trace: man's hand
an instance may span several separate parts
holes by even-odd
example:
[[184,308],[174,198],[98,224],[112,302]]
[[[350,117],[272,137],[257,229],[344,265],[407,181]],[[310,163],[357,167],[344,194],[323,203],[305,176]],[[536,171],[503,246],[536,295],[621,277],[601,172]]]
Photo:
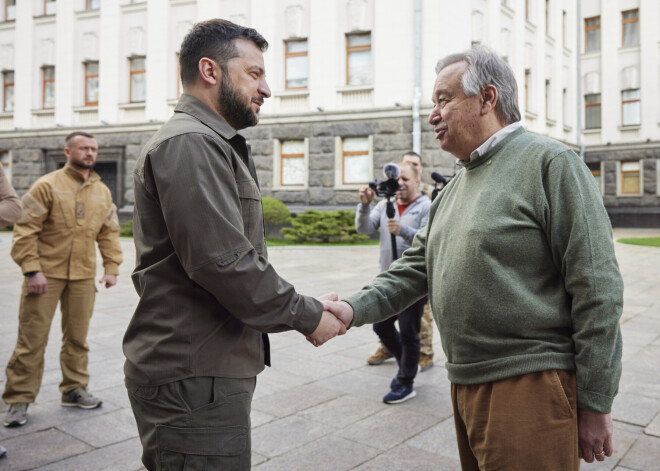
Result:
[[342,335],[346,333],[346,326],[334,316],[325,310],[322,314],[321,321],[313,333],[307,336],[307,340],[315,346],[319,346],[338,335]]
[[375,195],[374,191],[368,186],[365,186],[359,190],[359,194],[360,202],[365,205],[370,203],[373,199]]
[[47,280],[45,276],[42,272],[38,272],[33,276],[27,277],[28,291],[31,294],[46,294],[47,290]]
[[101,284],[105,283],[105,288],[109,288],[113,286],[117,283],[117,276],[115,275],[109,275],[107,274],[103,276],[99,282]]
[[401,225],[399,221],[395,219],[388,219],[387,222],[387,226],[388,232],[395,235],[396,236],[400,235],[401,229]]
[[354,314],[353,308],[349,304],[344,301],[339,301],[335,302],[329,301],[323,301],[324,309],[330,312],[342,322],[346,329],[347,329],[353,320]]
[[613,449],[612,441],[613,431],[613,424],[611,414],[606,414],[588,410],[578,409],[578,439],[579,455],[586,463],[592,463],[594,458],[598,461],[604,461],[605,457],[612,457]]

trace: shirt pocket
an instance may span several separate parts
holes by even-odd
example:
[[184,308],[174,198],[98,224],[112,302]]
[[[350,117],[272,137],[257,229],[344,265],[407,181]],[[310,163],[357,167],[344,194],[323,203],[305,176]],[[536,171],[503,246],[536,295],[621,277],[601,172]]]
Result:
[[261,247],[263,240],[263,218],[260,193],[256,183],[252,180],[237,181],[238,192],[241,206],[241,212],[243,223],[245,236],[255,248]]
[[70,191],[52,190],[53,198],[53,203],[52,222],[55,227],[60,227],[73,228],[75,219],[75,208],[76,202],[74,194]]

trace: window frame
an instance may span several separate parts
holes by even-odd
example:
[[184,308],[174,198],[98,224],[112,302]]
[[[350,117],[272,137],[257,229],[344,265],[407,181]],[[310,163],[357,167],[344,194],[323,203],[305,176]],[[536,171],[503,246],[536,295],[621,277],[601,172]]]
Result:
[[[11,70],[7,70],[2,72],[3,84],[3,106],[2,108],[3,112],[14,112],[14,107],[10,110],[7,109],[7,90],[9,87],[14,88],[15,84],[15,71]],[[7,83],[7,76],[10,72],[12,75],[12,81]]]
[[[618,163],[618,196],[641,196],[643,193],[643,160],[623,160]],[[624,175],[629,174],[634,174],[637,173],[638,190],[636,193],[628,192],[624,192]],[[627,163],[638,163],[638,170],[632,171],[624,171],[623,166]]]
[[530,94],[531,74],[532,74],[531,69],[525,69],[524,74],[524,80],[525,102],[525,111],[527,112],[531,111],[530,106],[531,102],[530,98]]
[[[372,31],[365,31],[367,32],[351,33],[345,33],[345,44],[346,48],[345,59],[345,69],[346,74],[345,81],[346,86],[356,86],[349,84],[349,59],[350,53],[357,52],[366,51],[370,51],[371,63],[373,68],[373,56],[371,55],[372,47]],[[369,45],[361,46],[349,46],[349,37],[354,36],[366,36],[368,35],[370,39]],[[373,76],[372,79],[373,82]]]
[[[44,16],[52,16],[56,14],[56,0],[43,0],[43,12]],[[48,4],[51,3],[55,5],[55,12],[51,13],[48,13]]]
[[[640,39],[639,34],[639,7],[634,9],[627,10],[621,12],[621,47],[623,48],[634,47],[638,47]],[[630,46],[624,46],[625,29],[625,25],[630,23],[638,23],[637,44]],[[636,12],[637,16],[631,19],[625,19],[625,14],[635,12]]]
[[[641,91],[640,87],[635,89],[631,89],[621,90],[621,124],[623,127],[634,126],[641,126]],[[638,121],[635,123],[624,123],[624,117],[625,115],[624,110],[624,106],[631,103],[639,103],[639,108],[640,112],[638,116]],[[626,92],[630,92],[635,91],[639,92],[639,98],[635,99],[624,100],[622,95]]]
[[[128,96],[129,100],[129,103],[146,103],[146,86],[145,89],[145,96],[143,100],[137,101],[133,101],[132,91],[133,81],[133,75],[144,74],[145,78],[145,85],[146,83],[146,56],[134,56],[129,58],[129,92]],[[133,70],[132,64],[134,60],[140,60],[140,59],[145,61],[144,68],[140,69]]]
[[[345,136],[341,138],[341,186],[351,186],[353,185],[362,186],[366,184],[371,180],[371,176],[368,177],[366,181],[356,182],[346,182],[345,175],[345,165],[346,157],[351,156],[365,156],[369,159],[371,155],[371,136]],[[351,138],[365,138],[367,143],[367,148],[363,151],[344,151],[345,144],[345,140]],[[371,167],[373,166],[373,162],[371,162]]]
[[[590,17],[589,18],[584,18],[585,46],[584,51],[586,53],[601,51],[602,45],[600,40],[601,30],[601,16],[600,15],[596,16]],[[596,50],[588,50],[588,31],[599,30],[599,48]],[[588,26],[587,22],[598,19],[598,25],[594,26]]]
[[[600,191],[601,195],[604,195],[604,187],[603,168],[603,164],[602,160],[597,162],[585,162],[590,172],[594,177],[598,177],[597,183]],[[597,169],[591,168],[597,166]]]
[[[585,107],[584,111],[585,115],[585,130],[594,129],[602,129],[602,93],[590,93],[584,95],[584,101]],[[600,107],[600,126],[596,127],[587,127],[587,108],[594,107],[596,106]],[[586,97],[593,95],[598,95],[601,97],[597,103],[587,103]]]
[[[285,55],[284,62],[284,70],[285,90],[304,90],[309,88],[309,44],[307,38],[302,38],[300,39],[293,39],[284,41],[285,45],[285,49],[284,51]],[[297,87],[290,87],[288,84],[288,59],[291,57],[307,57],[308,59],[307,77],[306,78],[307,82],[307,86]],[[305,52],[300,52],[292,53],[288,52],[289,44],[296,42],[305,42],[307,45]]]
[[[308,183],[307,152],[307,139],[281,139],[278,141],[279,149],[278,155],[279,163],[279,173],[277,187],[283,189],[296,189],[306,187]],[[289,183],[285,184],[283,180],[284,164],[284,159],[297,159],[295,158],[302,159],[305,169],[305,175],[304,182],[300,183]],[[303,149],[303,153],[293,154],[284,154],[283,150],[285,142],[291,142],[296,141],[302,142]]]
[[[42,74],[42,109],[47,110],[54,109],[55,105],[52,107],[46,107],[46,83],[53,83],[53,88],[55,85],[55,66],[44,66],[41,68]],[[46,69],[52,69],[53,73],[53,79],[46,79]]]
[[97,78],[99,77],[99,73],[93,74],[88,74],[87,71],[89,64],[96,64],[97,67],[99,67],[99,61],[89,61],[84,63],[84,102],[85,106],[98,106],[98,100],[95,102],[88,102],[87,97],[88,99],[88,79],[96,77]]
[[8,18],[9,4],[9,0],[4,0],[4,11],[3,22],[14,21],[15,21],[15,17],[16,11],[15,12],[16,5],[16,1],[18,0],[14,0],[14,5],[13,3],[14,11],[14,17],[12,18]]
[[98,5],[97,7],[92,7],[91,4],[93,0],[86,0],[86,5],[85,10],[90,11],[94,11],[98,9],[100,9],[100,0],[99,0]]

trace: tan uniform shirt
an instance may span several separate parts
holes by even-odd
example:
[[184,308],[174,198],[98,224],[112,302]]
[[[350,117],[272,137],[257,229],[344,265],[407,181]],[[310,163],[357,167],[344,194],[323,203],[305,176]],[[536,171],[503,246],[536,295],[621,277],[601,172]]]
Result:
[[138,384],[162,384],[195,376],[211,376],[231,378],[247,378],[257,375],[268,361],[268,341],[265,332],[277,332],[294,329],[306,335],[312,333],[319,324],[323,308],[319,301],[297,293],[292,285],[278,275],[267,259],[261,200],[253,162],[244,138],[236,133],[217,113],[193,96],[185,94],[179,100],[174,115],[156,134],[142,151],[135,168],[134,240],[136,245],[136,268],[132,276],[140,300],[124,337],[125,375]]
[[16,192],[9,182],[1,166],[0,167],[0,229],[18,220],[21,215],[21,204]]
[[102,256],[105,274],[118,275],[118,266],[123,260],[119,239],[119,226],[116,209],[107,186],[101,182],[100,176],[92,170],[87,181],[75,170],[67,166],[38,179],[23,197],[23,215],[14,227],[11,255],[15,262],[20,265],[23,273],[41,271],[47,277],[72,280],[90,279],[96,277],[96,252],[94,240],[98,245]]

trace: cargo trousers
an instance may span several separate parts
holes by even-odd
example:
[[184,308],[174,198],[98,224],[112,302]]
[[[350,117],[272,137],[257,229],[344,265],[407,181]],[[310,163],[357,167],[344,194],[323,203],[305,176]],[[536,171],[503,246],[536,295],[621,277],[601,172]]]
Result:
[[52,322],[59,301],[61,310],[62,345],[60,353],[60,362],[62,373],[62,381],[59,386],[61,393],[80,387],[85,387],[89,384],[87,335],[95,301],[96,290],[94,278],[74,281],[46,277],[48,285],[46,294],[32,294],[28,292],[27,278],[23,283],[19,311],[19,325],[17,343],[6,369],[7,383],[2,397],[5,403],[33,403],[40,389],[44,368],[44,357]]
[[256,384],[256,377],[247,378],[192,377],[156,386],[139,385],[127,377],[125,381],[130,402],[136,421],[143,449],[142,462],[149,471],[249,471],[251,467],[251,429],[250,420],[251,402]]

